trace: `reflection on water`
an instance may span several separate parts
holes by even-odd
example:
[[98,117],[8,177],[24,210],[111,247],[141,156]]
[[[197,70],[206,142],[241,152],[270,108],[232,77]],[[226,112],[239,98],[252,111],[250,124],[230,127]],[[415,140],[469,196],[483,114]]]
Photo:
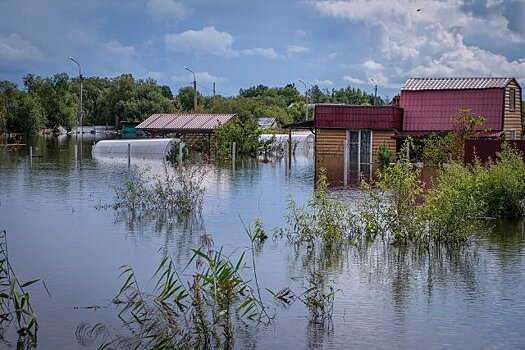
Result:
[[[75,168],[74,147],[80,140],[67,136],[63,138],[36,138],[27,141],[34,147],[33,162],[30,166],[28,149],[8,150],[0,148],[0,229],[6,229],[10,237],[10,254],[20,279],[44,278],[51,291],[51,300],[40,290],[32,291],[33,302],[40,319],[39,349],[74,348],[97,348],[97,342],[82,346],[75,338],[76,327],[83,322],[94,324],[101,322],[117,328],[120,324],[112,307],[97,309],[74,309],[78,306],[109,305],[122,282],[117,279],[119,265],[132,265],[148,290],[152,287],[151,277],[164,253],[169,252],[181,268],[187,264],[190,251],[202,233],[211,234],[217,248],[223,246],[226,252],[233,254],[250,244],[241,222],[250,224],[259,216],[267,233],[275,226],[283,227],[287,195],[292,194],[298,203],[303,203],[312,195],[314,166],[312,156],[293,158],[290,171],[284,158],[264,163],[251,159],[238,159],[236,163],[209,164],[205,182],[206,190],[202,215],[182,220],[159,213],[143,216],[94,209],[98,203],[112,203],[114,187],[119,187],[148,166],[151,174],[163,171],[160,164],[135,164],[129,169],[125,163],[93,161],[90,156],[91,139],[82,144],[82,165]],[[351,245],[295,247],[269,239],[259,247],[255,258],[263,299],[276,316],[274,324],[239,327],[235,342],[237,348],[386,348],[418,349],[423,348],[521,348],[525,342],[525,225],[524,221],[493,222],[494,228],[487,233],[481,233],[465,246],[451,249],[441,246],[427,248],[395,247],[379,241],[369,246],[356,247]],[[286,309],[279,306],[264,289],[278,290],[286,286],[299,294],[308,284],[308,271],[321,272],[325,288],[330,286],[343,292],[336,294],[331,324],[313,322],[307,307],[296,302]],[[351,202],[362,200],[361,192],[353,190],[338,190],[337,195]]]

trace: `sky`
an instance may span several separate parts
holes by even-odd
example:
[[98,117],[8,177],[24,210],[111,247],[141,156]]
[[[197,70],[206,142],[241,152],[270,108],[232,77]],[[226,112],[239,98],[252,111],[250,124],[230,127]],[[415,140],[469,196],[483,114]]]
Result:
[[11,80],[21,85],[21,76],[30,73],[48,77],[63,71],[73,77],[78,74],[78,67],[67,57],[72,56],[81,64],[83,76],[115,77],[128,72],[141,79],[152,78],[176,92],[193,81],[193,70],[200,93],[210,95],[216,83],[216,93],[226,96],[237,95],[240,89],[260,84],[275,86],[294,84],[302,93],[313,84],[330,89],[351,86],[373,93],[375,84],[381,97],[393,97],[408,77],[514,77],[525,88],[525,0],[190,0],[0,0],[0,80]]

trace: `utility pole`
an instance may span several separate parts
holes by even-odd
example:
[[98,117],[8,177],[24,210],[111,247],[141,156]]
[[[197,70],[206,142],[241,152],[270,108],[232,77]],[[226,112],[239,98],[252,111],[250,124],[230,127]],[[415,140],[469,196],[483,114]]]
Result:
[[215,82],[213,82],[213,99],[215,99],[216,93],[216,88],[215,90],[216,86]]
[[193,77],[193,86],[194,104],[194,113],[196,113],[197,107],[197,88],[195,75],[193,71],[189,68],[185,66],[184,68],[190,72],[192,73]]

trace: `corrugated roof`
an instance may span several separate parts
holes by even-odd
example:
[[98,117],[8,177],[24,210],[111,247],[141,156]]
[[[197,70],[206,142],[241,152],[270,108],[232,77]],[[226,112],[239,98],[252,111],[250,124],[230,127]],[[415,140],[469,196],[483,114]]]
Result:
[[185,131],[202,132],[210,132],[220,125],[224,124],[234,117],[234,114],[154,114],[139,124],[136,128],[137,129],[153,131],[161,131],[172,132],[176,131],[181,132]]
[[420,90],[446,90],[469,89],[505,88],[514,78],[505,78],[411,78],[406,81],[401,90],[419,91]]

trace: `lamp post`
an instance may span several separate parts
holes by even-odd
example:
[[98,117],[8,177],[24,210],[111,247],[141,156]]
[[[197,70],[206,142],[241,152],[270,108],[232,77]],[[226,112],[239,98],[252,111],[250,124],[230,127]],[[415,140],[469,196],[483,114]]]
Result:
[[79,72],[80,90],[80,105],[78,118],[80,123],[81,129],[81,139],[83,139],[83,98],[82,93],[83,95],[83,88],[81,66],[79,62],[72,57],[70,55],[68,58],[72,61],[78,65]]
[[197,104],[197,93],[196,80],[194,72],[189,68],[185,66],[184,68],[191,73],[192,73],[193,77],[193,85],[194,103],[194,113],[196,112]]
[[377,101],[377,85],[374,79],[372,78],[370,78],[370,80],[373,84],[374,82],[374,101],[373,105],[375,106]]
[[299,79],[299,83],[300,82],[304,85],[305,89],[305,99],[306,109],[305,116],[306,114],[305,120],[308,120],[308,92],[306,83],[303,80]]

